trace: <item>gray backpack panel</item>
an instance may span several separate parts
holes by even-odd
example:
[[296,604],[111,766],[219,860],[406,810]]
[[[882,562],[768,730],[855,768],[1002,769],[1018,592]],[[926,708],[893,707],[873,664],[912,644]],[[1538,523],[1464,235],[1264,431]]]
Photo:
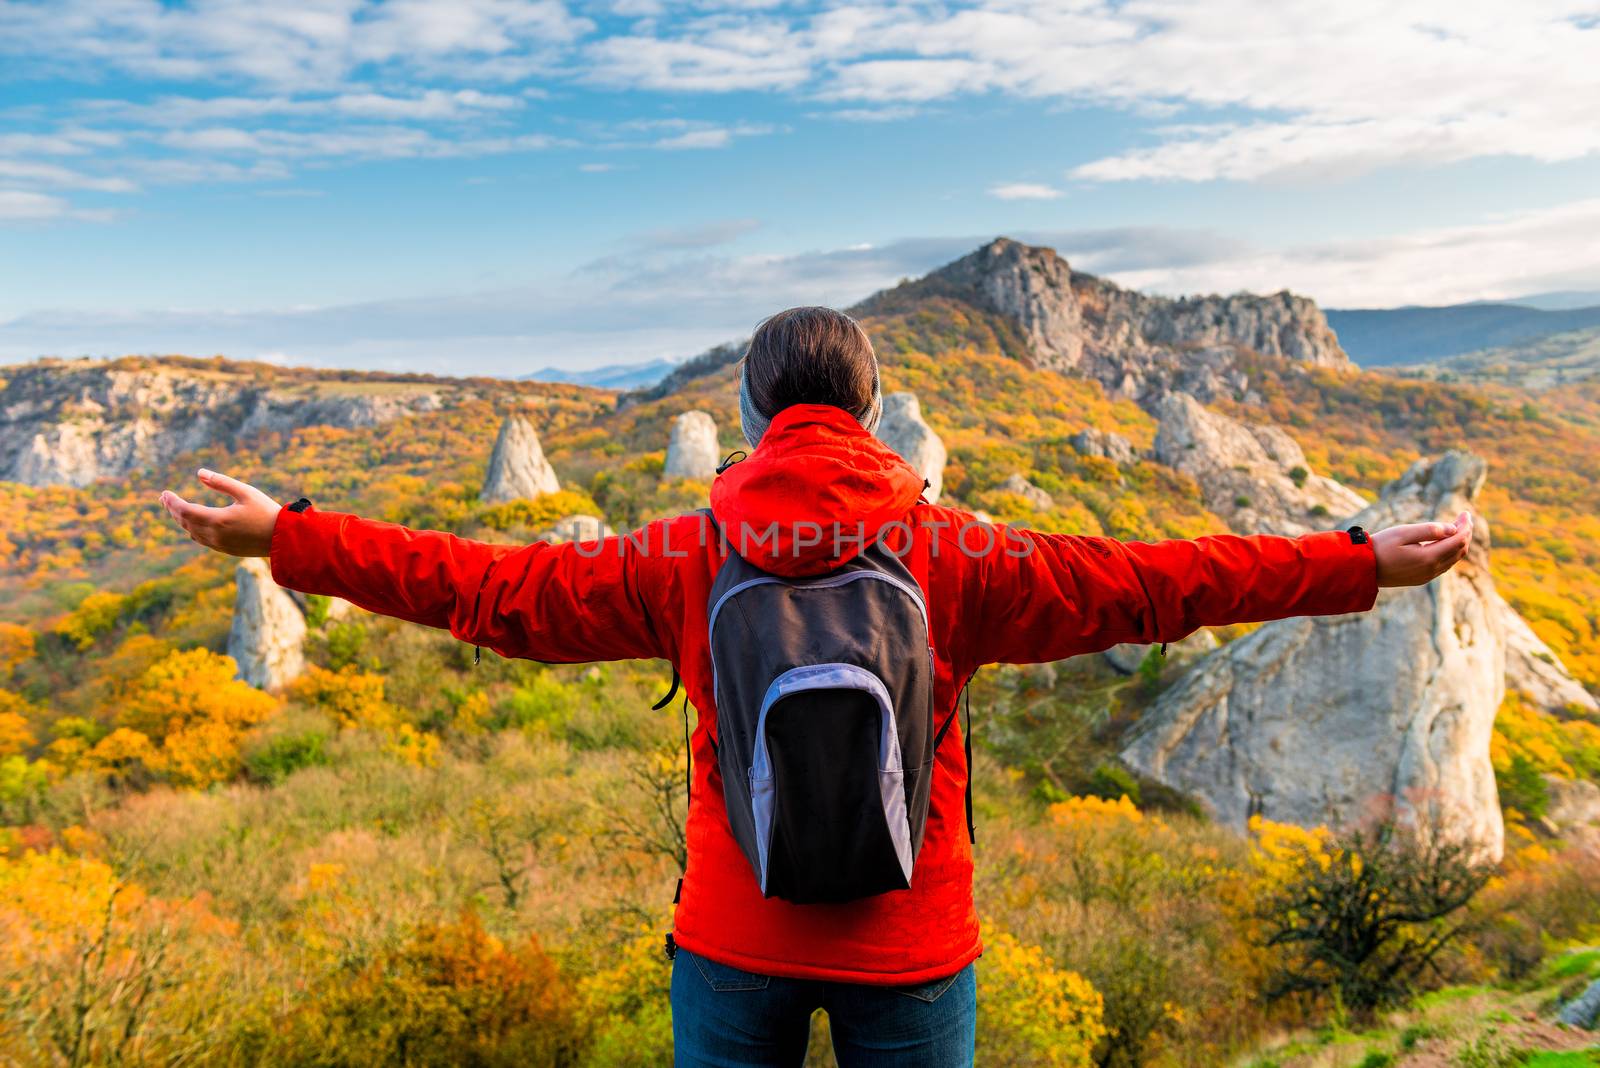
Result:
[[932,661],[925,601],[912,575],[893,554],[875,544],[839,569],[823,576],[789,579],[767,573],[730,551],[713,585],[709,603],[709,633],[718,714],[716,748],[730,825],[765,895],[802,903],[849,900],[908,887],[925,831],[935,736],[932,709]]

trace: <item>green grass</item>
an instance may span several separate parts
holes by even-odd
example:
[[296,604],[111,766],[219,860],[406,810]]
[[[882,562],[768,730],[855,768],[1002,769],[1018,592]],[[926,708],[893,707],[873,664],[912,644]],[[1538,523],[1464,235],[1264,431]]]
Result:
[[1525,1068],[1592,1068],[1600,1064],[1600,1046],[1583,1051],[1549,1052],[1535,1053],[1525,1064]]
[[1552,978],[1563,979],[1579,976],[1588,976],[1600,971],[1600,948],[1567,953],[1554,960],[1549,967],[1549,974]]

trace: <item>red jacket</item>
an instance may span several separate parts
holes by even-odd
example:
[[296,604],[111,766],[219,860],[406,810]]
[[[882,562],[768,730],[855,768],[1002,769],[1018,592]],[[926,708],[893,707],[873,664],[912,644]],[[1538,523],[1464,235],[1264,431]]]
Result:
[[[659,520],[630,535],[582,544],[491,545],[315,509],[280,514],[271,542],[272,575],[285,587],[346,598],[363,608],[451,631],[456,637],[504,655],[558,663],[660,657],[676,666],[699,717],[691,739],[693,781],[687,828],[689,861],[675,920],[675,940],[691,951],[740,968],[774,975],[885,984],[925,982],[957,971],[981,953],[965,821],[966,765],[958,721],[937,751],[925,837],[910,889],[841,905],[797,905],[764,897],[730,830],[711,740],[716,723],[707,635],[707,596],[724,553],[696,514]],[[831,570],[860,550],[849,538],[815,537],[812,527],[878,530],[924,587],[935,657],[934,712],[942,724],[967,679],[984,663],[1052,661],[1126,642],[1173,642],[1201,626],[1369,610],[1377,593],[1374,551],[1339,531],[1287,537],[1224,535],[1149,543],[975,526],[969,513],[921,502],[922,477],[839,408],[805,404],[780,412],[755,452],[714,481],[711,506],[724,532],[744,525],[764,540],[744,548],[747,559],[772,572],[798,576]]]

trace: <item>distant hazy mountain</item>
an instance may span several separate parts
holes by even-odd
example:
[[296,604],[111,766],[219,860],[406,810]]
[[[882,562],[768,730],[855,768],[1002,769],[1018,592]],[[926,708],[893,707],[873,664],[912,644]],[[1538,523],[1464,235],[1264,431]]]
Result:
[[1393,372],[1404,376],[1432,378],[1446,381],[1497,382],[1538,390],[1600,379],[1600,326],[1586,329],[1545,336],[1525,343],[1478,351],[1411,365],[1394,365]]
[[1600,306],[1600,291],[1581,291],[1567,290],[1532,294],[1499,303],[1509,303],[1546,310],[1562,310]]
[[520,377],[525,380],[545,382],[578,384],[611,389],[629,390],[653,386],[667,376],[678,365],[665,358],[642,363],[609,365],[593,369],[574,371],[548,367]]
[[1473,303],[1434,307],[1411,306],[1388,309],[1326,309],[1325,314],[1345,351],[1362,366],[1385,366],[1430,361],[1466,353],[1528,343],[1537,339],[1600,325],[1600,306],[1574,307],[1553,305],[1585,294],[1539,294],[1525,299],[1550,302],[1550,308],[1520,303]]

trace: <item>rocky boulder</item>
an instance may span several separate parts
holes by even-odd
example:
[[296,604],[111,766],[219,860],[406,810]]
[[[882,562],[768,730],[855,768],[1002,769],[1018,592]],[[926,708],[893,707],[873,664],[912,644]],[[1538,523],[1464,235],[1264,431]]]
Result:
[[611,536],[616,532],[597,516],[582,514],[574,514],[556,521],[541,538],[555,543],[592,541]]
[[1195,478],[1207,507],[1240,532],[1298,535],[1315,528],[1325,529],[1366,506],[1365,498],[1339,482],[1310,472],[1303,452],[1289,435],[1277,427],[1245,424],[1211,410],[1187,393],[1171,392],[1154,405],[1160,423],[1154,447],[1157,460]]
[[[1495,716],[1504,694],[1506,636],[1488,567],[1488,526],[1477,516],[1473,550],[1455,569],[1424,587],[1382,590],[1374,610],[1364,614],[1282,620],[1267,624],[1207,658],[1156,703],[1129,735],[1122,754],[1130,767],[1198,798],[1221,821],[1242,828],[1252,815],[1303,825],[1356,826],[1391,814],[1418,832],[1471,842],[1486,859],[1500,857],[1504,831],[1488,749]],[[1454,452],[1417,463],[1353,520],[1372,530],[1398,523],[1451,519],[1470,504],[1484,479],[1485,463],[1473,455]]]
[[936,503],[942,490],[943,472],[947,457],[946,449],[941,439],[923,419],[917,397],[911,392],[897,392],[884,396],[883,413],[876,435],[921,474],[928,483],[923,495],[928,502]]
[[1043,489],[1035,485],[1019,473],[1013,473],[998,486],[1001,490],[1014,494],[1024,499],[1032,509],[1042,511],[1054,507],[1056,501]]
[[1126,438],[1114,432],[1103,431],[1097,428],[1089,427],[1072,436],[1069,440],[1073,448],[1082,455],[1108,459],[1120,465],[1133,463],[1137,458],[1136,450]]
[[235,568],[236,594],[234,613],[226,650],[238,665],[238,677],[255,687],[266,690],[278,689],[302,673],[305,666],[303,646],[307,631],[305,619],[300,606],[291,595],[273,580],[268,562],[262,558],[243,558]]
[[720,452],[716,424],[710,415],[704,411],[692,410],[680,414],[674,423],[667,451],[663,473],[664,478],[709,481],[715,477],[720,460]]
[[1523,693],[1535,704],[1550,712],[1561,714],[1575,710],[1593,715],[1600,712],[1600,702],[1572,677],[1560,659],[1532,630],[1526,621],[1508,604],[1497,597],[1499,610],[1503,617],[1507,641],[1506,687]]
[[532,499],[544,494],[558,492],[560,487],[556,474],[544,455],[538,436],[530,422],[522,416],[510,415],[503,422],[492,452],[479,499],[486,503],[500,503],[521,499]]
[[1590,983],[1583,992],[1562,1007],[1557,1016],[1558,1021],[1569,1026],[1579,1027],[1589,1030],[1594,1030],[1600,1026],[1600,978]]

